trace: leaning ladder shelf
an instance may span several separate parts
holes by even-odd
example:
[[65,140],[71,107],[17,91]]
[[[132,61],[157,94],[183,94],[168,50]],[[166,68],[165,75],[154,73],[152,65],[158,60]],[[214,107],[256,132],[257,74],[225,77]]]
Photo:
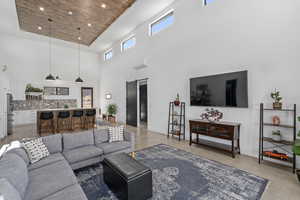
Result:
[[[296,155],[291,151],[293,150],[287,151],[289,150],[285,149],[291,147],[295,143],[296,139],[296,104],[294,104],[293,109],[277,109],[265,108],[263,103],[261,103],[260,106],[260,127],[259,148],[259,164],[267,157],[268,161],[272,161],[276,160],[288,163],[292,166],[293,172],[294,173],[295,173],[296,165]],[[284,124],[277,125],[270,123],[264,122],[264,112],[267,112],[265,111],[276,112],[289,112],[293,114],[293,123],[292,125],[288,125]],[[264,135],[264,127],[267,127],[266,126],[279,128],[279,127],[283,128],[288,131],[288,130],[292,130],[293,135],[293,139],[288,141],[287,140],[275,141],[271,138]],[[265,150],[270,150],[280,149],[289,154],[289,155],[291,155],[284,159],[279,157],[274,157],[264,154]],[[265,142],[270,143],[268,144],[272,146],[267,147],[266,148]]]
[[184,141],[185,139],[185,126],[186,128],[185,119],[185,102],[181,102],[180,105],[177,106],[173,103],[175,102],[170,102],[169,105],[168,127],[168,133],[167,137],[172,136],[177,136],[179,140],[179,141],[183,138]]

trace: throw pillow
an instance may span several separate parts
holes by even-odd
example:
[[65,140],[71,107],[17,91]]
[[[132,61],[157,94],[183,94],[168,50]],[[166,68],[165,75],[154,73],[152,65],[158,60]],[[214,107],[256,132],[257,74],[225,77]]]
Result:
[[50,154],[47,148],[43,142],[41,138],[36,139],[28,140],[22,142],[28,154],[31,164],[35,163],[44,158],[50,155]]
[[124,141],[124,127],[122,126],[117,126],[115,127],[109,127],[109,140],[110,144],[112,142],[120,141]]

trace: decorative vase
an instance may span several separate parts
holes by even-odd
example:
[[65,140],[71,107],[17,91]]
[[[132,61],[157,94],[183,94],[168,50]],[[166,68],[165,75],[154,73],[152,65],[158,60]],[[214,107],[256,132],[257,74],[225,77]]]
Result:
[[281,141],[281,135],[272,135],[272,140],[279,142]]
[[274,102],[273,105],[273,109],[277,110],[281,110],[282,108],[282,103],[280,102]]
[[273,116],[272,119],[273,125],[279,126],[280,124],[280,118],[277,116]]
[[179,100],[175,100],[174,103],[175,106],[179,106],[180,105],[180,101]]

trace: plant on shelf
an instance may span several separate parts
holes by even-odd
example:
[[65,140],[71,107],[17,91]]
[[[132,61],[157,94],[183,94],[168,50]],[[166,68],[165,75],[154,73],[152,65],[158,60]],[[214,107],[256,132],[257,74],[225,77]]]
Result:
[[280,95],[280,91],[277,91],[275,88],[275,91],[271,93],[271,98],[274,100],[273,105],[273,109],[277,109],[278,110],[282,109],[282,101],[281,103],[282,97]]
[[175,100],[174,103],[175,106],[179,106],[180,104],[180,100],[178,92]]
[[[293,146],[293,152],[296,154],[294,155],[300,156],[300,139],[298,139],[297,138]],[[298,178],[299,183],[300,181],[300,169],[299,169],[297,170],[296,171],[297,176]],[[299,130],[297,137],[298,135],[298,138],[300,137],[300,132]],[[299,115],[298,120],[300,123],[300,117]]]
[[281,134],[280,130],[276,130],[278,131],[272,131],[272,140],[279,142],[281,141]]
[[31,84],[27,84],[26,86],[25,93],[43,93],[43,89],[33,87]]

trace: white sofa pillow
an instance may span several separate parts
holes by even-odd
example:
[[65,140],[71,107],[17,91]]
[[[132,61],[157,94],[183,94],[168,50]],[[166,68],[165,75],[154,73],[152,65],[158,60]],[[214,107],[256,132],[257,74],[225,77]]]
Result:
[[35,163],[44,158],[50,155],[50,154],[46,146],[43,142],[41,138],[36,138],[38,139],[34,139],[25,141],[22,142],[26,151],[27,151],[31,164]]
[[118,126],[114,127],[109,127],[109,143],[114,142],[120,141],[124,141],[124,127],[122,126]]

